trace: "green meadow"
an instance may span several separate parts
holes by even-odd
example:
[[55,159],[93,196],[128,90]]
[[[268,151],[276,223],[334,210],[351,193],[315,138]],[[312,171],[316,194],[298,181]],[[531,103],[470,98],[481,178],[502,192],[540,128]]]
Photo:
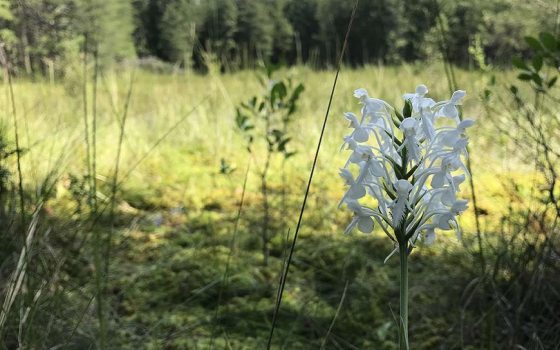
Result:
[[[26,219],[37,226],[27,263],[33,273],[20,292],[27,296],[14,304],[3,332],[8,348],[90,349],[97,343],[99,320],[96,308],[96,238],[110,234],[106,292],[107,325],[110,349],[258,349],[266,347],[282,267],[295,228],[335,73],[298,66],[276,72],[275,76],[301,82],[305,87],[290,125],[290,148],[297,153],[284,162],[280,155],[272,159],[269,182],[271,252],[268,266],[263,265],[260,232],[264,213],[259,174],[264,164],[264,148],[257,138],[251,155],[235,123],[235,107],[263,91],[255,71],[160,74],[128,67],[99,74],[96,86],[91,80],[86,86],[90,160],[95,158],[98,214],[93,220],[88,208],[87,155],[84,127],[84,87],[79,71],[59,81],[15,79],[13,89],[19,132],[23,186],[28,211],[36,213]],[[352,91],[359,87],[400,107],[403,92],[412,92],[422,82],[438,100],[449,99],[450,91],[441,63],[427,65],[367,66],[356,70],[345,66],[341,70],[278,317],[272,347],[280,349],[397,349],[398,257],[382,263],[393,247],[382,232],[342,234],[351,216],[337,207],[345,189],[338,173],[348,155],[340,147],[348,126],[342,112],[360,110]],[[511,326],[501,317],[512,312],[503,305],[521,293],[529,278],[515,269],[524,266],[523,257],[499,249],[500,242],[518,239],[504,228],[504,219],[531,206],[531,195],[541,176],[513,142],[499,132],[498,123],[509,115],[492,112],[482,94],[495,76],[497,93],[507,98],[506,88],[517,78],[513,70],[482,72],[455,69],[457,85],[468,92],[462,109],[465,117],[477,120],[470,132],[471,166],[490,278],[480,275],[475,218],[472,203],[460,219],[464,238],[459,241],[453,232],[439,234],[434,246],[415,249],[410,258],[410,340],[413,349],[506,349],[507,333],[516,327],[538,327],[539,321],[532,318]],[[1,127],[3,142],[13,148],[12,110],[8,85],[4,80]],[[558,337],[556,328],[523,331],[523,340],[536,333],[538,340],[526,340],[527,349],[549,348],[537,346]],[[12,221],[3,242],[2,255],[19,254],[15,247],[20,226]],[[114,207],[110,210],[121,121],[126,113]],[[2,166],[11,169],[6,181],[16,188],[16,158],[5,156]],[[556,272],[553,268],[543,270],[539,278],[548,279]],[[472,198],[468,184],[462,185],[462,197]],[[8,278],[11,265],[6,264],[1,278]],[[518,314],[538,318],[537,312]],[[247,186],[243,190],[247,167]]]

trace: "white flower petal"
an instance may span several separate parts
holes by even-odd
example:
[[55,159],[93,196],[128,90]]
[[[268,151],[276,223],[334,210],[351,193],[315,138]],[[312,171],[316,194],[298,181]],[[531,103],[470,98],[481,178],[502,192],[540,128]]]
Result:
[[370,217],[360,217],[358,220],[358,228],[361,232],[366,233],[371,233],[373,230],[374,226],[374,222],[372,218]]

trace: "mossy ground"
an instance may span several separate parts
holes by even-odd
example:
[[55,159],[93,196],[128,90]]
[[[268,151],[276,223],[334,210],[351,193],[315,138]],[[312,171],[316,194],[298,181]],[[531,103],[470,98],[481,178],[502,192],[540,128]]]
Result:
[[[282,207],[282,159],[273,160],[270,182],[272,248],[270,265],[262,265],[260,233],[263,214],[258,175],[263,154],[257,143],[252,160],[234,126],[234,106],[260,92],[255,72],[247,71],[223,75],[162,75],[136,71],[123,151],[116,223],[110,267],[110,319],[111,347],[117,349],[206,349],[214,336],[217,349],[263,349],[269,331],[288,230],[293,232],[329,95],[333,72],[296,67],[279,73],[306,85],[292,128],[294,156],[285,164],[287,206]],[[360,109],[351,92],[360,86],[368,89],[371,94],[399,105],[402,92],[412,91],[419,82],[429,85],[432,95],[444,100],[449,94],[441,65],[427,66],[370,67],[342,70],[333,104],[280,313],[274,344],[283,349],[312,349],[320,347],[348,281],[347,295],[326,346],[330,349],[397,349],[397,327],[392,314],[398,312],[398,259],[382,262],[393,246],[381,233],[341,235],[350,215],[336,207],[344,189],[337,172],[347,156],[338,150],[347,126],[341,113]],[[80,195],[73,194],[71,175],[78,179],[86,173],[82,103],[77,81],[69,79],[53,84],[18,81],[15,85],[24,148],[23,167],[25,187],[32,197],[42,185],[47,174],[55,173],[56,189],[43,208],[62,242],[78,228]],[[482,311],[466,304],[464,290],[478,275],[473,257],[474,223],[472,209],[462,217],[464,242],[458,241],[452,233],[438,236],[436,246],[416,249],[410,260],[410,340],[414,349],[453,349],[470,344],[478,349],[477,327],[465,328],[466,320],[472,320]],[[471,154],[483,228],[488,235],[499,226],[499,219],[512,206],[525,205],[523,196],[514,200],[508,191],[513,181],[527,194],[535,178],[530,167],[516,161],[510,144],[499,137],[479,97],[487,82],[486,74],[457,70],[457,82],[468,94],[464,107],[465,116],[478,120],[471,133]],[[100,201],[108,199],[118,136],[118,120],[122,116],[130,70],[103,74],[98,87],[97,163]],[[91,256],[87,243],[79,257],[73,256],[66,265],[67,278],[75,278],[78,288],[65,291],[70,311],[65,316],[74,323],[81,311],[83,316],[67,345],[69,349],[96,342],[96,318],[92,307]],[[251,161],[245,202],[231,260],[230,274],[218,306],[217,302],[241,195],[245,166]],[[236,170],[227,176],[219,173],[221,159],[225,159]],[[495,72],[504,83],[513,77],[509,72]],[[111,230],[104,217],[94,230]],[[1,124],[7,129],[10,120],[4,117]],[[463,185],[464,196],[469,197],[468,186]],[[64,339],[64,328],[56,334]],[[168,137],[152,148],[169,131]],[[219,305],[218,319],[213,319]]]

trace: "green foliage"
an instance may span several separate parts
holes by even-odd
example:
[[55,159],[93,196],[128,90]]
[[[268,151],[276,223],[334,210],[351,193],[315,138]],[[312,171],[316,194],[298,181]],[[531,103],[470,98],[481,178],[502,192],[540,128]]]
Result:
[[172,1],[164,1],[160,2],[162,16],[158,24],[160,36],[159,41],[160,51],[164,59],[174,62],[181,63],[186,67],[190,67],[192,54],[196,39],[195,33],[199,14],[199,8],[195,5],[197,2],[190,0],[174,0]]
[[277,152],[283,154],[286,159],[292,156],[296,153],[288,150],[287,146],[291,138],[288,134],[288,127],[297,108],[297,103],[304,88],[303,84],[294,84],[291,79],[281,80],[273,80],[274,67],[268,65],[265,77],[260,77],[262,88],[267,92],[261,96],[255,96],[246,102],[241,104],[236,110],[236,123],[238,128],[245,136],[248,142],[247,149],[251,152],[251,146],[255,138],[253,132],[258,121],[253,119],[260,119],[264,120],[264,130],[259,131],[266,141],[268,151],[273,153]]
[[[307,63],[314,67],[323,67],[333,65],[341,48],[353,1],[325,0],[113,0],[28,0],[24,2],[0,0],[0,37],[12,51],[10,57],[13,63],[28,73],[52,73],[53,68],[62,73],[70,60],[76,60],[73,48],[77,38],[82,41],[85,34],[89,36],[88,49],[92,53],[97,47],[102,63],[107,64],[135,56],[146,57],[150,56],[188,68],[206,69],[205,60],[213,54],[222,71],[257,66],[262,63]],[[426,60],[440,51],[440,35],[435,21],[439,16],[446,27],[445,42],[452,62],[464,65],[472,65],[468,48],[476,48],[476,64],[482,56],[491,64],[506,65],[517,51],[529,52],[522,38],[538,30],[553,30],[555,5],[546,1],[541,4],[508,0],[463,0],[457,1],[419,0],[413,1],[382,0],[378,1],[360,1],[349,42],[345,63],[353,65],[382,62],[397,63],[403,61]]]
[[244,67],[252,67],[256,66],[256,60],[267,60],[271,54],[273,49],[273,42],[274,26],[269,13],[265,2],[258,0],[239,0],[237,4],[238,8],[238,19],[236,37],[236,42],[239,46],[239,52],[241,63]]
[[87,36],[89,52],[97,51],[101,64],[107,64],[135,56],[135,51],[132,39],[133,27],[132,7],[129,0],[116,0],[112,1],[96,0],[75,0],[77,21],[73,23],[74,27],[74,34]]
[[[558,68],[560,65],[560,39],[547,32],[541,32],[538,38],[529,36],[525,38],[526,42],[533,49],[533,56],[531,60],[523,60],[517,57],[512,60],[513,65],[521,71],[517,76],[519,80],[524,81],[531,82],[533,89],[539,93],[546,93],[553,88],[557,81],[558,77]],[[518,88],[513,86],[512,92],[517,96]],[[545,72],[541,71],[544,63],[549,69]]]
[[12,12],[10,8],[10,4],[9,0],[0,0],[0,41],[4,42],[9,46],[13,45],[17,40],[14,31],[8,27],[10,23],[14,17]]
[[[176,76],[137,70],[122,162],[123,182],[120,186],[114,227],[102,216],[97,226],[101,232],[114,232],[108,295],[110,322],[110,349],[208,349],[213,318],[236,215],[244,170],[221,176],[219,170],[244,169],[246,140],[236,130],[235,107],[249,96],[257,96],[256,106],[269,95],[248,70],[218,76],[226,94],[207,76],[193,74],[187,81]],[[533,158],[521,161],[503,156],[505,135],[492,125],[504,111],[485,112],[475,93],[485,80],[481,73],[457,69],[457,77],[471,97],[464,103],[465,115],[478,117],[478,131],[470,141],[480,150],[471,152],[484,227],[489,275],[480,276],[474,255],[472,211],[463,217],[464,242],[443,234],[434,247],[416,250],[411,256],[411,348],[416,349],[511,349],[513,343],[526,348],[554,348],[558,342],[558,250],[533,214],[542,204],[526,199],[532,194],[545,195],[535,183]],[[336,94],[318,165],[279,316],[273,348],[318,350],[333,317],[348,279],[347,295],[325,348],[397,350],[397,326],[391,314],[397,310],[397,261],[382,262],[392,247],[379,231],[369,235],[341,236],[348,215],[336,208],[343,190],[336,172],[344,160],[338,136],[346,130],[341,113],[356,102],[351,93],[356,86],[363,86],[392,102],[402,98],[393,91],[410,91],[412,82],[443,76],[442,67],[439,63],[392,66],[371,66],[343,71]],[[29,151],[22,159],[26,192],[31,196],[41,191],[40,180],[51,166],[64,175],[56,182],[56,195],[45,202],[40,214],[41,222],[32,251],[29,275],[36,282],[19,295],[0,343],[0,348],[18,348],[20,341],[30,348],[95,349],[97,329],[90,233],[83,229],[91,225],[75,212],[88,189],[81,175],[84,168],[79,98],[66,93],[63,85],[15,79],[16,102],[26,114],[21,141]],[[269,267],[262,267],[257,233],[263,223],[259,179],[251,172],[231,265],[231,275],[223,296],[214,349],[262,349],[268,335],[285,245],[285,235],[271,237]],[[290,74],[306,84],[290,121],[288,151],[298,150],[298,156],[291,157],[286,168],[287,216],[278,211],[283,154],[272,164],[269,180],[271,212],[269,226],[271,230],[296,217],[319,130],[317,120],[326,103],[325,82],[333,78],[332,72],[312,70],[301,66],[274,73],[279,76]],[[107,72],[99,88],[98,111],[100,120],[98,169],[100,202],[109,192],[102,182],[113,173],[117,121],[112,110],[125,99],[129,72]],[[2,229],[0,256],[2,266],[1,301],[18,252],[14,239],[21,231]],[[253,145],[254,159],[261,161],[266,154],[266,141],[261,133],[263,119],[242,110],[261,146]],[[529,84],[515,80],[519,71],[495,71],[497,81],[516,81],[524,100],[535,94]],[[207,101],[184,124],[174,125],[195,103],[209,96]],[[505,116],[510,120],[520,114],[508,91],[494,90],[516,114]],[[6,152],[14,151],[9,119],[3,118]],[[435,96],[448,97],[445,80],[436,79],[431,90]],[[137,163],[172,126],[174,131],[149,156]],[[527,222],[521,212],[508,212],[508,207],[531,207],[532,219]],[[284,79],[287,94],[277,87],[275,101],[295,90]],[[1,164],[15,172],[13,154]],[[531,68],[533,55],[522,61]],[[549,68],[544,58],[541,75]],[[26,306],[33,306],[25,322]],[[550,247],[541,254],[535,254],[543,247]],[[518,144],[510,150],[519,154]]]
[[198,36],[199,40],[205,51],[215,53],[223,65],[231,69],[235,64],[234,60],[237,51],[235,37],[236,39],[238,16],[238,11],[235,0],[209,0],[204,23],[199,31]]

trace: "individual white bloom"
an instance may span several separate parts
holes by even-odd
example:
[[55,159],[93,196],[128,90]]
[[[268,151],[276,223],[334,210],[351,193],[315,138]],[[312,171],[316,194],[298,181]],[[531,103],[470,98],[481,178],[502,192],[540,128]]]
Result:
[[434,125],[435,114],[430,110],[428,109],[423,109],[420,113],[421,126],[425,137],[430,141],[431,141],[435,138],[436,132]]
[[344,113],[344,115],[350,122],[350,127],[354,128],[354,130],[350,136],[351,138],[357,142],[365,142],[367,141],[369,137],[369,133],[367,125],[366,126],[359,122],[358,119],[355,114],[348,112],[349,113]]
[[405,136],[403,146],[406,147],[409,160],[413,160],[418,161],[420,157],[420,147],[417,141],[417,135],[419,131],[419,125],[418,121],[414,118],[409,117],[404,119],[401,123],[400,128],[403,132]]
[[468,155],[467,151],[468,139],[462,138],[456,141],[451,150],[443,151],[440,155],[441,158],[456,166],[455,170],[461,167],[467,175],[468,174],[468,170],[462,160],[461,155],[467,157]]
[[432,178],[431,185],[434,188],[440,188],[451,181],[452,181],[451,172],[455,171],[455,170],[459,169],[460,163],[459,165],[460,160],[452,157],[446,157],[441,162],[441,166],[438,172],[434,174]]
[[381,135],[381,140],[380,149],[383,156],[390,157],[396,161],[400,163],[401,162],[401,158],[398,152],[397,147],[394,142],[393,139],[386,134]]
[[445,146],[452,147],[461,139],[466,139],[466,129],[474,125],[475,121],[468,119],[462,121],[458,124],[456,128],[453,128],[449,130],[442,130],[439,135],[440,136],[441,144]]
[[432,107],[435,103],[434,99],[429,98],[425,98],[425,96],[428,92],[428,88],[425,85],[421,84],[416,87],[415,93],[406,93],[402,96],[404,100],[410,100],[414,111],[418,112],[424,109]]
[[352,220],[343,233],[348,234],[353,228],[357,226],[360,231],[364,233],[372,233],[374,226],[374,222],[372,216],[375,214],[373,210],[365,206],[360,205],[357,201],[348,201],[347,204],[348,208],[354,212],[354,216]]
[[405,216],[406,209],[410,209],[408,201],[408,196],[413,186],[410,182],[406,180],[400,179],[395,184],[395,188],[397,196],[392,205],[392,211],[393,227],[398,227],[401,223]]
[[460,184],[464,182],[466,178],[464,174],[460,174],[462,175],[452,177],[452,181],[450,182],[450,186],[448,186],[442,194],[441,198],[441,202],[445,205],[448,206],[452,206],[457,200],[456,194],[459,192],[459,188]]
[[433,244],[435,240],[436,237],[435,232],[435,226],[433,225],[428,225],[426,228],[425,234],[424,243],[429,246]]
[[[464,200],[457,200],[451,207],[447,212],[438,215],[436,221],[437,228],[444,230],[458,229],[458,224],[456,220],[456,217],[468,208],[468,201]],[[454,223],[455,227],[451,227]]]
[[363,161],[374,157],[371,146],[363,145],[359,144],[351,138],[345,140],[348,145],[348,149],[352,149],[352,153],[349,158],[345,166],[346,167],[349,163],[353,163],[357,164]]
[[381,100],[369,97],[367,90],[361,88],[354,91],[354,97],[359,99],[363,106],[362,111],[362,116],[365,117],[376,118],[376,113],[382,110],[386,107],[386,103]]
[[354,200],[364,197],[366,193],[365,187],[360,183],[355,180],[350,170],[344,168],[340,170],[340,175],[345,181],[346,185],[350,186],[346,194],[343,199],[344,200],[347,198]]
[[459,114],[457,106],[461,104],[461,100],[466,94],[466,92],[462,90],[458,90],[453,93],[451,99],[447,101],[443,102],[442,106],[436,115],[438,117],[447,117],[457,121],[459,124]]
[[387,171],[383,168],[383,164],[377,159],[372,156],[365,161],[360,164],[361,171],[365,171],[364,176],[364,181],[368,183],[378,183],[377,179],[385,176],[386,172]]

